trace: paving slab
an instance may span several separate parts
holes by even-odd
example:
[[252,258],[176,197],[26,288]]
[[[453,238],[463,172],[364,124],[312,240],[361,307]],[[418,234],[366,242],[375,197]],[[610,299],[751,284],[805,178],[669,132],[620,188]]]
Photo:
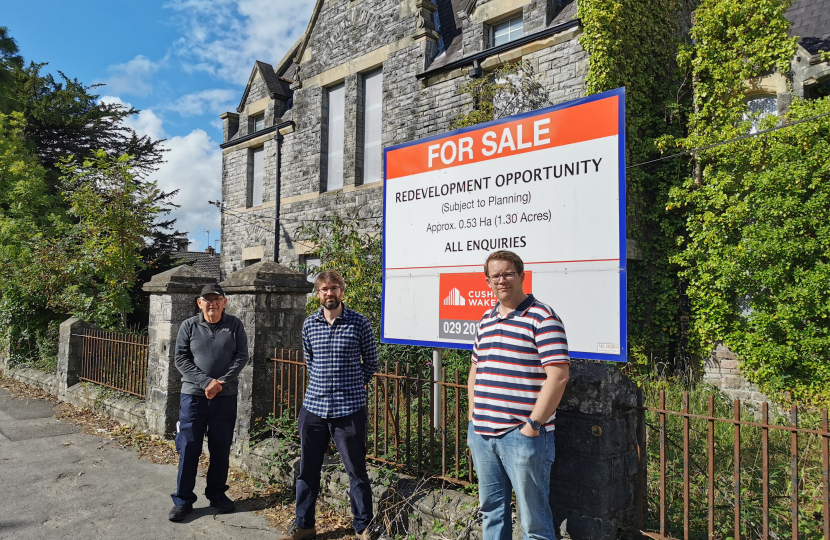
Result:
[[[17,398],[0,387],[0,493],[4,493],[0,517],[0,539],[31,540],[71,539],[170,539],[276,539],[277,533],[268,529],[266,519],[250,511],[240,502],[237,513],[218,515],[201,495],[193,512],[182,523],[172,523],[166,519],[172,504],[170,494],[175,488],[176,466],[154,464],[138,457],[135,451],[118,447],[115,443],[95,436],[81,434],[76,426],[53,418],[52,404],[46,401]],[[204,491],[204,477],[197,477],[197,495]]]

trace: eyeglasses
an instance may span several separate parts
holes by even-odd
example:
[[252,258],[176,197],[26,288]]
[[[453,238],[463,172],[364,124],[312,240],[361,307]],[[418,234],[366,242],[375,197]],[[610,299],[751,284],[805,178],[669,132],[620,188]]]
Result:
[[318,293],[327,294],[330,292],[332,293],[336,293],[343,288],[339,286],[333,286],[335,287],[326,288],[322,288],[318,289]]
[[488,278],[490,282],[498,283],[502,278],[506,281],[512,281],[519,274],[516,272],[506,272],[497,275],[493,275]]
[[202,297],[199,299],[206,303],[211,304],[219,304],[224,298],[225,297],[221,297],[214,299],[209,299]]

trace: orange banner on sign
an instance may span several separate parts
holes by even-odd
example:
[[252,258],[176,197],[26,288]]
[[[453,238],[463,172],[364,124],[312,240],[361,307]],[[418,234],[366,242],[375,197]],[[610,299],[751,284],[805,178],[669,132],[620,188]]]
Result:
[[[439,320],[455,320],[478,321],[486,310],[495,306],[497,300],[485,279],[483,272],[475,273],[462,273],[440,274],[439,297]],[[532,293],[532,272],[526,270],[523,289],[526,294]]]
[[582,142],[619,134],[619,96],[610,97],[555,111],[527,117],[522,119],[396,149],[386,153],[386,180],[478,162],[549,148]]

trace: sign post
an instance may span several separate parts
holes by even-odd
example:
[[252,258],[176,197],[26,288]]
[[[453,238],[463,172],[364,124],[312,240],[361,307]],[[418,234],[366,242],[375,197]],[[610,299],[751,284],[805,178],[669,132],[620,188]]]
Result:
[[442,395],[440,382],[443,382],[442,350],[438,348],[433,348],[433,373],[434,386],[433,415],[433,424],[437,430],[442,424]]
[[[486,123],[385,149],[382,342],[471,350],[478,321],[496,302],[483,274],[483,261],[495,250],[514,250],[525,262],[525,290],[551,306],[565,323],[572,358],[625,361],[627,355],[624,89],[618,89],[545,109]],[[437,371],[441,356],[434,352],[434,367]]]

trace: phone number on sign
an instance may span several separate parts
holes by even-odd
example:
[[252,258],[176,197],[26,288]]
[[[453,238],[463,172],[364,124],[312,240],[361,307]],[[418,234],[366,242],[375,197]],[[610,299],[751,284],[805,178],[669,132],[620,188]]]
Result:
[[475,335],[477,323],[475,322],[447,321],[443,321],[443,331],[445,334],[464,335]]

